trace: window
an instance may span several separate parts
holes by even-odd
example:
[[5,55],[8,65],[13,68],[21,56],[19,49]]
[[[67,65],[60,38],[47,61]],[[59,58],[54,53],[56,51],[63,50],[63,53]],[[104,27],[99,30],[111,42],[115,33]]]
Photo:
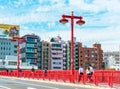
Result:
[[52,47],[61,47],[61,44],[52,44]]
[[56,57],[52,58],[54,60],[61,60],[61,58],[54,58]]
[[8,62],[8,65],[17,65],[17,62]]
[[14,53],[17,53],[17,50],[15,50]]
[[35,39],[33,38],[28,37],[27,40],[27,42],[35,42]]
[[33,54],[29,53],[31,54],[26,54],[27,58],[34,58],[34,54]]
[[17,45],[14,45],[14,48],[17,48]]
[[53,64],[60,65],[62,63],[60,62],[53,62]]
[[27,47],[26,52],[34,52],[34,49],[29,48],[29,50]]
[[34,44],[31,44],[27,43],[27,45],[26,43],[27,47],[34,47]]
[[52,67],[55,69],[61,69],[61,67]]
[[94,55],[90,55],[93,57],[94,57]]

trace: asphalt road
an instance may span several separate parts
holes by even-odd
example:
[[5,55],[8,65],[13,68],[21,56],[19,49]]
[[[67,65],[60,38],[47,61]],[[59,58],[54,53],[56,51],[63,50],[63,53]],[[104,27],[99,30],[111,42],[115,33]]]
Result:
[[74,86],[71,84],[66,84],[68,85],[64,84],[56,83],[44,82],[38,81],[24,80],[12,78],[8,78],[2,77],[0,75],[0,89],[94,89],[92,88],[86,88],[78,86]]

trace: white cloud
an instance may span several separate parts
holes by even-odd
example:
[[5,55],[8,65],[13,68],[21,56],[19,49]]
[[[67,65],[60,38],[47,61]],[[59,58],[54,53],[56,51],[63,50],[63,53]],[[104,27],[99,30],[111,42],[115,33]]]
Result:
[[[112,50],[110,51],[117,50],[118,52],[118,48],[120,43],[120,37],[119,33],[120,35],[119,27],[117,28],[118,27],[114,28],[110,27],[109,28],[98,30],[84,29],[85,28],[79,29],[75,29],[74,32],[75,33],[74,36],[77,37],[77,41],[80,42],[84,43],[82,44],[84,45],[88,45],[86,46],[91,47],[91,45],[95,42],[99,42],[101,45],[103,50],[105,51]],[[71,30],[59,30],[48,32],[44,30],[40,32],[35,32],[31,30],[21,30],[21,33],[22,35],[26,33],[35,33],[35,34],[40,36],[42,40],[47,40],[49,38],[59,35],[63,38],[61,39],[67,41],[67,40],[71,40]]]
[[[56,21],[60,21],[58,20],[60,19],[62,14],[71,14],[71,10],[75,12],[75,16],[77,14],[83,15],[84,19],[86,22],[87,23],[83,26],[87,27],[88,25],[88,28],[83,28],[75,26],[75,36],[76,36],[78,41],[81,41],[87,45],[90,45],[96,41],[101,43],[104,50],[118,50],[118,44],[120,44],[120,39],[119,41],[120,35],[120,22],[119,24],[120,18],[120,11],[119,13],[120,7],[120,1],[118,0],[93,0],[93,2],[91,3],[87,3],[83,0],[69,0],[69,3],[66,5],[64,0],[48,0],[50,3],[51,4],[47,3],[45,5],[41,5],[42,3],[47,2],[44,0],[39,0],[40,5],[37,5],[21,15],[12,16],[8,17],[4,16],[4,14],[1,14],[2,18],[0,18],[0,23],[18,24],[26,24],[30,22],[38,23],[41,22],[41,23],[44,22],[46,23],[48,28],[52,28],[51,29],[51,33],[50,31],[45,31],[48,29],[46,28],[44,28],[40,30],[40,32],[36,32],[38,31],[36,28],[37,27],[31,28],[29,26],[25,26],[25,27],[22,25],[21,30],[21,34],[34,33],[38,35],[44,40],[49,39],[47,38],[55,36],[59,34],[62,38],[64,40],[70,40],[70,23],[64,26],[63,26],[59,24],[56,27]],[[15,2],[19,4],[16,5],[23,5],[28,4],[23,0],[20,2]],[[52,31],[52,29],[56,29],[56,31]],[[83,13],[86,12],[90,12],[86,14]],[[98,28],[96,28],[95,27],[95,26],[99,26]],[[106,12],[102,14],[100,12]],[[99,28],[99,27],[102,27],[103,25],[103,28]],[[105,29],[104,27],[105,25]]]
[[70,2],[70,6],[75,8],[76,9],[82,10],[86,10],[97,13],[98,12],[102,10],[105,10],[106,9],[111,12],[118,12],[118,11],[120,8],[120,1],[118,0],[94,0],[92,4],[85,3],[85,1],[83,0],[69,0]]

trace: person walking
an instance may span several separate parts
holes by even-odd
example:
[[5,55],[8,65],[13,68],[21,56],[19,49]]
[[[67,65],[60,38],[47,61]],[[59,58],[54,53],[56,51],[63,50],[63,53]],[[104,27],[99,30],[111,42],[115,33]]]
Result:
[[89,65],[90,69],[91,76],[92,76],[94,71],[92,65]]
[[79,75],[78,82],[80,82],[81,78],[82,78],[84,73],[84,69],[82,65],[80,65],[79,69],[78,73],[79,71]]
[[84,67],[83,69],[82,64],[79,68],[79,74],[82,75],[83,75],[84,71]]
[[88,82],[92,81],[91,80],[91,76],[90,67],[87,67],[86,71]]
[[32,70],[31,68],[32,73],[35,71],[34,66],[32,66]]
[[90,76],[90,82],[93,82],[92,75],[93,77],[94,70],[92,66],[93,65],[89,65],[90,70],[90,74],[91,78]]

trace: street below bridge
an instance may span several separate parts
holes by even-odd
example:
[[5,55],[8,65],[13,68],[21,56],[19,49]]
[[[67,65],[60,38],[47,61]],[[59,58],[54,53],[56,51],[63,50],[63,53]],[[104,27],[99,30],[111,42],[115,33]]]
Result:
[[68,84],[66,85],[67,84],[57,83],[44,82],[38,81],[34,81],[22,79],[17,78],[19,79],[15,78],[5,77],[0,76],[0,89],[96,89],[94,88],[88,88],[77,86],[71,85],[73,84]]

